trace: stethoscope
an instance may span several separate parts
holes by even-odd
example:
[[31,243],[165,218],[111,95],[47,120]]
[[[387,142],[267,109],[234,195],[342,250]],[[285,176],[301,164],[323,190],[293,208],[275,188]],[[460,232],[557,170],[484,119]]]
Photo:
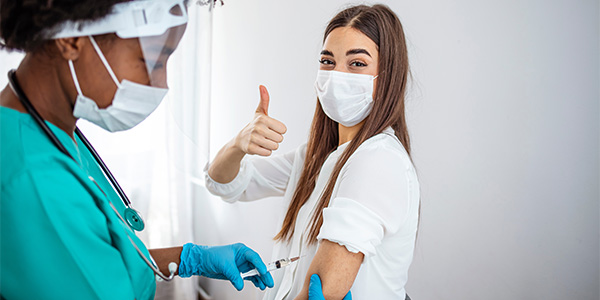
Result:
[[[131,202],[111,172],[98,154],[80,130],[76,126],[75,133],[92,155],[96,162],[104,173],[126,207],[124,213],[125,219],[109,200],[110,205],[119,218],[132,229],[136,231],[142,231],[145,227],[144,222],[141,216],[136,210],[131,207]],[[28,99],[18,83],[15,69],[8,72],[9,85],[27,111],[41,128],[47,136],[58,149],[76,162],[77,162],[71,155],[50,128]],[[170,275],[166,276],[157,268],[154,260],[151,255],[149,261],[137,245],[126,232],[128,238],[139,254],[156,275],[158,279],[169,281],[173,279],[178,265],[172,261],[168,266]],[[90,175],[89,177],[106,197],[106,195],[95,180]]]

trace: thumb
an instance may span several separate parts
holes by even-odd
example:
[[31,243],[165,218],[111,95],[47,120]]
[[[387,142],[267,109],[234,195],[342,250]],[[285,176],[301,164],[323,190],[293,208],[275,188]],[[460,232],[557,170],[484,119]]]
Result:
[[317,274],[313,274],[310,278],[309,289],[309,300],[325,300],[323,294],[322,290],[322,286],[320,278]]
[[265,86],[261,85],[259,86],[260,96],[260,102],[256,112],[261,114],[268,115],[268,110],[270,98],[269,94]]

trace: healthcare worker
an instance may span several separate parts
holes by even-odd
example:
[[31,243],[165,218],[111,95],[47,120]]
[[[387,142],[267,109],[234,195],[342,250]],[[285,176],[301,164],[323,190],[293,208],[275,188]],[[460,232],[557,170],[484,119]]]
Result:
[[[83,118],[111,132],[130,129],[142,121],[159,105],[167,91],[166,78],[166,62],[182,38],[187,22],[187,0],[28,0],[0,0],[0,48],[26,52],[25,56],[17,70],[9,73],[9,84],[0,93],[0,164],[1,168],[0,221],[0,298],[8,299],[153,299],[157,278],[170,280],[176,275],[183,277],[195,275],[228,280],[240,291],[244,285],[240,273],[256,268],[260,274],[248,278],[257,288],[273,287],[273,280],[259,254],[242,244],[211,247],[189,243],[178,247],[148,250],[134,232],[143,230],[144,223],[108,169],[76,126],[77,119]],[[319,278],[315,277],[311,299],[323,299]]]
[[143,221],[85,138],[76,128],[77,119],[84,118],[109,131],[127,130],[142,121],[159,105],[166,92],[166,62],[184,34],[188,17],[186,3],[182,0],[157,0],[135,1],[109,0],[33,0],[27,1],[1,0],[0,33],[4,49],[25,50],[26,54],[17,71],[8,73],[10,84],[0,93],[1,145],[1,267],[0,292],[3,299],[154,299],[156,276],[169,280],[175,276],[188,277],[196,275],[229,280],[240,291],[244,285],[240,273],[256,267],[260,274],[249,279],[260,289],[273,285],[272,278],[258,254],[242,244],[212,247],[189,243],[178,247],[148,250],[133,231],[144,229]]

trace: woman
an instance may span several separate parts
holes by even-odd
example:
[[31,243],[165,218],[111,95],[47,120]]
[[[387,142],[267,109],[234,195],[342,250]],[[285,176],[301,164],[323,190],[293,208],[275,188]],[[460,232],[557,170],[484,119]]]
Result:
[[325,298],[340,299],[351,289],[354,299],[404,299],[408,268],[412,260],[419,216],[419,183],[410,156],[410,145],[405,116],[404,101],[408,72],[407,50],[402,27],[397,17],[388,7],[381,5],[368,6],[360,5],[343,10],[330,21],[325,31],[316,86],[318,100],[308,142],[293,152],[264,159],[243,159],[248,153],[269,157],[283,139],[286,128],[284,124],[267,115],[269,98],[266,89],[261,86],[261,101],[253,121],[219,152],[207,170],[206,183],[211,192],[230,202],[254,200],[270,196],[282,196],[289,204],[281,229],[275,238],[274,258],[304,256],[298,263],[274,274],[276,286],[265,294],[265,299],[306,299],[309,292],[309,283],[317,273],[322,279]]
[[125,1],[121,0],[35,1],[1,0],[0,35],[3,49],[26,51],[26,55],[16,71],[9,74],[11,84],[0,92],[1,196],[1,265],[0,290],[2,299],[153,299],[155,291],[155,273],[152,258],[164,277],[197,275],[230,280],[239,291],[244,285],[240,273],[256,267],[261,275],[249,279],[260,289],[274,284],[258,254],[242,244],[214,247],[201,246],[190,243],[178,247],[147,250],[131,229],[141,230],[143,226],[136,212],[124,204],[107,179],[76,129],[77,118],[84,118],[110,131],[126,130],[141,122],[158,106],[166,92],[166,61],[180,41],[187,22],[187,10],[183,0]]

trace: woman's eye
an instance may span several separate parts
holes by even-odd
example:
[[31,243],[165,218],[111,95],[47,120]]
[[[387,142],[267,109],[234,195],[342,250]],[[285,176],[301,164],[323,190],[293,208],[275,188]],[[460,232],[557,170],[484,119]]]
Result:
[[322,59],[318,61],[321,63],[319,64],[328,65],[334,64],[334,62],[330,60],[326,59]]
[[355,61],[353,62],[349,65],[356,67],[366,67],[367,65],[363,63],[358,61]]

